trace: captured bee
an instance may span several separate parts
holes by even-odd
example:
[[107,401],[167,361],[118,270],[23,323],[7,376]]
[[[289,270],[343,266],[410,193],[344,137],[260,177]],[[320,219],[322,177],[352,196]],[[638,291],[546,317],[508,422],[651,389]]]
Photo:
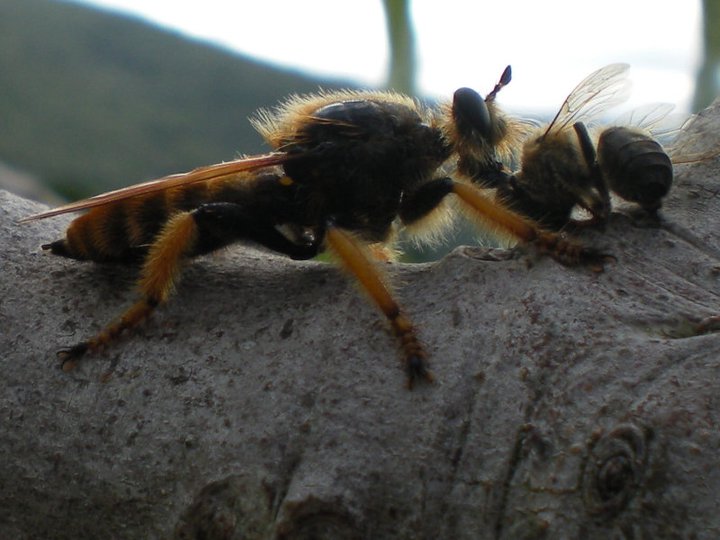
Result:
[[[579,207],[589,212],[594,220],[603,221],[607,218],[610,208],[609,196],[596,157],[595,145],[584,124],[611,106],[624,100],[629,86],[626,76],[629,66],[625,64],[611,64],[594,72],[583,80],[567,97],[555,117],[546,128],[541,128],[539,134],[529,137],[523,144],[520,171],[506,176],[506,180],[498,184],[498,196],[516,210],[551,228],[560,229],[568,223],[575,208]],[[612,150],[606,143],[602,150]]]
[[184,261],[240,241],[252,242],[295,259],[309,259],[326,250],[346,269],[386,317],[400,345],[410,387],[418,379],[432,380],[426,354],[413,324],[392,295],[372,256],[388,252],[399,228],[408,227],[423,235],[424,224],[444,222],[433,218],[451,208],[441,203],[451,194],[482,225],[517,242],[531,246],[565,264],[602,265],[607,256],[539,226],[487,196],[459,171],[452,178],[445,172],[479,163],[494,166],[495,150],[504,148],[512,125],[498,119],[489,100],[466,88],[456,91],[453,103],[429,108],[406,96],[388,92],[344,91],[292,97],[274,109],[259,112],[252,122],[273,150],[267,154],[245,157],[113,191],[26,218],[33,220],[86,209],[86,213],[72,221],[64,237],[42,247],[52,253],[79,260],[141,262],[140,299],[96,335],[58,353],[65,371],[73,368],[81,357],[113,343],[122,333],[136,326],[170,297]]

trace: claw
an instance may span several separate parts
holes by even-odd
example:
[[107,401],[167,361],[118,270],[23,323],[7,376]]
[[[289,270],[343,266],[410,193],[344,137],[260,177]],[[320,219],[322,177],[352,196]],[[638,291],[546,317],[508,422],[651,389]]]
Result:
[[589,267],[590,270],[596,273],[600,273],[604,272],[605,265],[608,264],[617,262],[617,259],[614,255],[596,250],[591,248],[583,248],[577,255],[575,258],[570,258],[564,261],[558,259],[562,264],[570,266],[577,265],[583,265]]
[[413,389],[416,380],[423,380],[429,383],[434,383],[434,377],[431,372],[427,368],[427,366],[424,360],[421,356],[414,355],[406,358],[406,369],[408,376],[408,381],[407,385],[409,390]]
[[85,355],[89,348],[87,342],[83,342],[69,348],[60,350],[57,352],[57,356],[61,363],[61,369],[65,372],[71,371],[76,367],[79,360]]
[[549,255],[558,262],[566,266],[572,266],[585,265],[590,267],[593,271],[602,272],[605,264],[616,261],[616,258],[612,255],[584,245],[560,235],[545,232],[537,238],[533,242],[539,253]]

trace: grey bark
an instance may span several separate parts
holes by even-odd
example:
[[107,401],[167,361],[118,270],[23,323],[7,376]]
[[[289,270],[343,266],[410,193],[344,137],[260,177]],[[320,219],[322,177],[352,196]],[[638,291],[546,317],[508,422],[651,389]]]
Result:
[[[426,342],[437,383],[406,390],[395,342],[380,317],[343,275],[325,263],[291,261],[246,247],[199,260],[188,268],[175,298],[133,336],[66,373],[60,371],[54,352],[97,331],[133,300],[134,269],[80,263],[40,253],[39,244],[59,238],[69,217],[20,225],[14,221],[41,208],[5,192],[0,194],[2,252],[0,286],[0,538],[400,538],[507,539],[574,538],[720,538],[720,337],[712,318],[719,313],[720,160],[713,159],[679,168],[659,226],[631,214],[615,214],[606,230],[586,232],[585,242],[605,247],[618,258],[601,274],[507,251],[460,248],[436,264],[391,266],[398,295]],[[695,124],[716,146],[720,112],[717,106]]]

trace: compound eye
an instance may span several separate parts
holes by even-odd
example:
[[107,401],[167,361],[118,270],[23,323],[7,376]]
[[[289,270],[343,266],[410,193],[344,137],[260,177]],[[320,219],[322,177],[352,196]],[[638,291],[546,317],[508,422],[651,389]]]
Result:
[[484,99],[481,95],[474,90],[469,88],[460,88],[454,93],[453,104],[453,116],[461,132],[467,133],[471,129],[477,131],[483,138],[489,138],[491,130],[491,121],[490,114]]

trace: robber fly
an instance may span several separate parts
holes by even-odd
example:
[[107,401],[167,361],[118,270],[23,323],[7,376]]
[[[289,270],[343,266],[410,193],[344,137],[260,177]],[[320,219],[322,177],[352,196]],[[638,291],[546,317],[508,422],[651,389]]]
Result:
[[[394,241],[397,229],[411,226],[420,235],[436,214],[450,211],[450,205],[441,204],[450,194],[461,202],[469,215],[500,234],[548,254],[562,263],[601,266],[606,255],[542,228],[486,195],[471,183],[462,170],[493,168],[498,161],[495,151],[511,146],[512,122],[501,120],[492,103],[469,88],[456,91],[452,103],[429,108],[406,96],[390,92],[342,91],[292,97],[272,110],[260,111],[252,122],[273,151],[193,170],[100,195],[27,218],[33,220],[81,210],[88,211],[71,222],[64,238],[42,246],[51,253],[81,260],[104,261],[142,261],[139,300],[96,335],[58,353],[65,370],[72,369],[80,358],[113,342],[121,333],[138,325],[171,295],[183,261],[239,241],[250,241],[295,259],[308,259],[327,249],[354,278],[388,320],[398,340],[410,387],[416,379],[431,380],[424,349],[412,323],[393,297],[372,256]],[[499,85],[509,82],[509,69]]]

